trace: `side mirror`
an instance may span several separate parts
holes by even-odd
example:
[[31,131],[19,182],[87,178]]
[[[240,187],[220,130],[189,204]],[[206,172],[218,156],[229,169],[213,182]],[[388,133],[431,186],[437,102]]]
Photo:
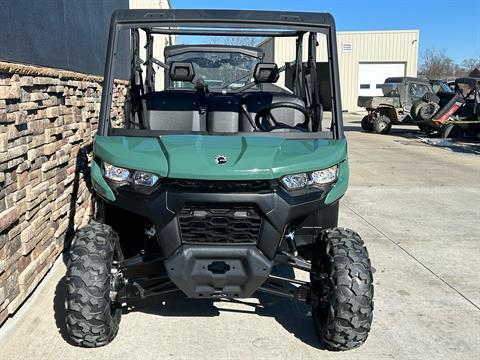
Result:
[[255,67],[253,76],[256,83],[273,83],[277,81],[279,77],[279,71],[278,66],[274,63],[257,63]]
[[192,63],[188,62],[173,62],[170,64],[169,75],[171,80],[174,81],[179,81],[192,82],[195,76],[194,68],[193,67]]

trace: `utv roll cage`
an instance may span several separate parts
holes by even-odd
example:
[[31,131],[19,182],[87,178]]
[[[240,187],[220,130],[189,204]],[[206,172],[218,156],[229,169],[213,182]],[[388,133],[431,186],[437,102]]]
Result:
[[[153,34],[172,35],[201,35],[263,37],[296,37],[296,53],[295,60],[282,66],[280,70],[289,70],[293,74],[291,88],[293,94],[303,99],[312,117],[312,132],[321,131],[321,122],[324,110],[331,111],[332,119],[330,128],[334,139],[344,138],[338,68],[338,56],[336,52],[336,35],[334,18],[329,14],[293,12],[251,11],[207,10],[116,10],[112,16],[110,28],[104,77],[104,88],[98,130],[98,135],[126,135],[125,131],[116,132],[111,130],[110,115],[116,60],[119,55],[118,46],[120,30],[130,30],[131,62],[130,96],[139,99],[147,91],[152,91],[155,80],[154,64],[168,70],[168,65],[153,57]],[[317,74],[316,48],[318,44],[317,33],[326,35],[328,63],[328,72]],[[146,33],[146,59],[143,63],[139,56],[139,28]],[[160,131],[133,129],[128,129],[130,136],[158,136]],[[302,59],[304,34],[308,34],[308,59]],[[311,134],[284,134],[289,138],[312,138]],[[139,70],[141,65],[146,65],[145,80]],[[269,136],[278,136],[280,133],[265,133]]]

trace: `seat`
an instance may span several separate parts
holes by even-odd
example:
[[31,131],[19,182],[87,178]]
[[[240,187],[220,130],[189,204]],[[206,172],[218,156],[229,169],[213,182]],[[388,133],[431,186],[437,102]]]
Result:
[[[178,90],[167,90],[156,92],[152,92],[145,95],[143,99],[144,113],[144,120],[148,129],[155,130],[186,131],[206,131],[206,121],[205,112],[199,98],[204,97],[204,92],[198,91],[182,90]],[[195,76],[193,65],[189,62],[173,62],[170,64],[169,75],[171,80],[181,82],[192,82]]]
[[155,130],[188,131],[205,131],[206,127],[206,122],[205,117],[200,116],[198,97],[196,91],[174,90],[167,90],[163,91],[147,93],[144,97],[144,116],[146,125],[148,129]]
[[[296,96],[290,94],[278,92],[254,92],[244,95],[242,103],[245,105],[252,119],[255,119],[256,113],[268,105],[281,102],[287,102],[305,106],[304,102]],[[283,123],[292,127],[305,121],[305,116],[299,111],[289,108],[278,108],[272,110],[272,114],[278,122]],[[254,130],[250,123],[246,114],[241,112],[240,118],[239,131],[244,132],[252,131]]]
[[207,101],[207,107],[208,111],[207,120],[207,131],[210,133],[234,133],[239,131],[239,117],[240,107],[239,100],[237,96],[217,94],[209,94]]

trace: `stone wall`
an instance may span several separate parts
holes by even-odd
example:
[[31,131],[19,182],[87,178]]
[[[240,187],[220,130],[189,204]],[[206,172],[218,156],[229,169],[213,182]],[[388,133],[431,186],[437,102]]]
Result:
[[[90,220],[94,208],[89,184],[88,163],[91,156],[93,137],[97,127],[103,78],[60,70],[0,62],[0,325],[17,309],[35,288],[67,244],[74,230]],[[127,89],[126,82],[115,82],[112,114],[116,123],[122,122],[123,112],[122,107]]]

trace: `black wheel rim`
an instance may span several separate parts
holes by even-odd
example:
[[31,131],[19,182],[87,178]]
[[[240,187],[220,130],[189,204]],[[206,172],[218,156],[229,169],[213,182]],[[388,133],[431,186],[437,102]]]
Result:
[[422,118],[426,119],[431,117],[432,115],[433,117],[434,107],[432,104],[430,104],[421,108],[420,113]]

